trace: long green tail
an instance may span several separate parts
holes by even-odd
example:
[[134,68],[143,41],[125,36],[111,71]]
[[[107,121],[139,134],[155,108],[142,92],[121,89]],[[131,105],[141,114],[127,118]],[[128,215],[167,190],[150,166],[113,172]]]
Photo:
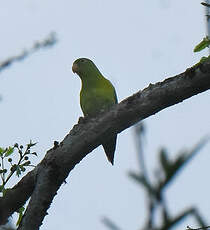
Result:
[[116,142],[117,136],[116,134],[115,136],[108,139],[104,142],[103,143],[102,145],[105,151],[106,155],[108,159],[113,166],[114,162],[114,155],[116,146]]

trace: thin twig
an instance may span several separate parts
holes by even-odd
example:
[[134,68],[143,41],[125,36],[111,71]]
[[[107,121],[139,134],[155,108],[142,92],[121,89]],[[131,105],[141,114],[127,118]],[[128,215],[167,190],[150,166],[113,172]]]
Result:
[[39,50],[43,48],[45,48],[53,46],[57,41],[56,34],[53,32],[49,34],[44,40],[40,41],[36,41],[32,47],[26,50],[24,50],[19,54],[15,56],[13,56],[5,60],[0,62],[0,72],[7,68],[12,64],[15,62],[20,61],[21,61],[30,55]]
[[210,7],[210,4],[203,2],[201,2],[202,5],[208,7]]
[[201,230],[210,228],[210,226],[206,226],[197,228],[192,228],[189,226],[188,225],[186,229],[189,230]]

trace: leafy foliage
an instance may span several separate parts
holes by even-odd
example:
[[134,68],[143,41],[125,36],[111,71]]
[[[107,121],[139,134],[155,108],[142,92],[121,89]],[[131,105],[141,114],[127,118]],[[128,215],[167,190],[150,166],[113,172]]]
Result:
[[[188,208],[173,216],[170,212],[168,208],[170,201],[166,203],[165,194],[168,186],[172,184],[180,171],[184,169],[193,158],[196,154],[200,153],[201,150],[209,140],[209,138],[204,138],[190,150],[186,151],[182,151],[177,154],[175,159],[170,159],[168,152],[166,148],[161,148],[158,154],[159,162],[158,173],[155,173],[155,178],[153,184],[148,176],[147,169],[143,161],[140,165],[140,172],[130,171],[128,175],[133,180],[139,185],[144,188],[147,198],[147,216],[145,224],[141,229],[148,230],[154,229],[157,230],[168,230],[172,228],[183,220],[188,216],[194,217],[197,222],[201,227],[205,227],[206,225],[203,219],[198,212],[197,208],[193,207]],[[139,123],[135,128],[136,140],[138,141],[137,146],[138,158],[142,161],[144,158],[143,140],[145,133],[145,129],[142,123]],[[118,226],[111,220],[107,218],[103,218],[103,223],[111,230],[119,230],[122,229]],[[160,211],[162,218],[160,227],[154,220],[156,216]]]
[[[1,161],[0,166],[0,177],[2,182],[0,186],[0,192],[4,193],[6,189],[5,186],[9,180],[15,173],[18,177],[24,172],[25,172],[27,167],[32,166],[30,161],[29,158],[30,156],[35,155],[37,156],[36,152],[31,152],[31,148],[37,143],[32,143],[32,141],[30,141],[30,143],[26,145],[25,151],[23,145],[19,146],[16,142],[13,147],[9,146],[10,147],[4,148],[0,147],[0,157]],[[17,154],[15,156],[14,152],[18,153],[19,157],[15,164],[13,159]],[[5,161],[7,161],[9,165],[7,168],[5,165]]]
[[[8,189],[7,187],[6,189],[6,185],[11,178],[15,175],[18,177],[22,175],[26,170],[29,167],[33,167],[32,163],[31,165],[30,157],[35,155],[37,157],[37,153],[31,151],[32,147],[36,145],[36,144],[31,141],[27,144],[25,148],[17,143],[12,146],[11,148],[11,146],[4,148],[0,147],[0,158],[1,162],[0,165],[0,177],[1,181],[0,188],[0,192],[1,196],[5,195]],[[18,226],[22,218],[24,210],[24,207],[22,207],[17,211],[19,215],[17,223]],[[16,159],[18,154],[18,159],[14,160]]]
[[196,45],[193,51],[195,52],[199,52],[204,49],[209,47],[210,43],[210,40],[208,36],[207,36],[204,38],[203,39],[198,45]]

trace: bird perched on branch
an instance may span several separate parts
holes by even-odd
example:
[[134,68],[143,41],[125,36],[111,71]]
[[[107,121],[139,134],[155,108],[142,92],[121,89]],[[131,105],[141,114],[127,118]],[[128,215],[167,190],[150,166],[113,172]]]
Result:
[[[115,89],[109,80],[106,79],[101,73],[96,66],[90,59],[84,58],[80,58],[73,62],[72,71],[79,76],[82,82],[82,85],[80,93],[80,105],[83,112],[84,116],[95,116],[102,110],[108,109],[112,106],[117,103],[117,97]],[[114,151],[115,153],[117,135],[114,135],[103,141],[102,145],[105,151],[106,155],[108,159],[113,166],[114,160]]]

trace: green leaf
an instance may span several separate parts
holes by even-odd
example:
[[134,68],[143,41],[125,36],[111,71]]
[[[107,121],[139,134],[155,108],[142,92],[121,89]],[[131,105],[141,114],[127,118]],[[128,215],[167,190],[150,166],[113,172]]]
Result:
[[199,63],[203,63],[210,60],[210,56],[206,57],[203,57],[201,58]]
[[2,193],[4,189],[4,185],[1,185],[0,188],[0,193]]
[[21,170],[19,166],[17,166],[16,171],[16,175],[19,177],[21,174]]
[[24,172],[26,170],[24,166],[22,165],[19,166],[21,171]]
[[171,164],[168,158],[168,155],[166,149],[162,148],[159,153],[159,159],[163,170],[165,174],[166,175],[167,175],[170,168]]
[[5,189],[5,187],[6,186],[2,185],[0,187],[0,194],[1,192],[3,197],[4,197],[6,193],[9,189]]
[[25,209],[23,206],[17,210],[18,213],[22,213],[26,210]]
[[5,154],[5,157],[7,157],[11,155],[14,151],[14,147],[10,147],[10,145]]
[[0,147],[0,156],[3,156],[4,150],[5,149]]
[[2,192],[3,192],[3,195],[4,197],[9,189],[5,189],[5,187]]
[[22,219],[25,208],[23,207],[19,208],[19,210],[17,211],[19,214],[18,219],[16,223],[16,226],[20,226],[19,225]]
[[208,36],[204,38],[203,39],[198,45],[196,45],[193,51],[195,52],[199,52],[207,47],[209,47],[210,43],[210,41],[208,37]]
[[28,149],[32,148],[31,147],[36,145],[38,143],[33,143],[30,139],[30,142],[27,146]]
[[208,136],[204,138],[190,151],[183,151],[180,153],[179,154],[173,162],[171,162],[171,164],[164,182],[163,181],[162,187],[164,187],[170,182],[174,179],[178,172],[186,166],[186,164],[190,162],[190,161],[195,155],[196,154],[200,152],[200,151],[205,145],[209,140],[209,138]]

